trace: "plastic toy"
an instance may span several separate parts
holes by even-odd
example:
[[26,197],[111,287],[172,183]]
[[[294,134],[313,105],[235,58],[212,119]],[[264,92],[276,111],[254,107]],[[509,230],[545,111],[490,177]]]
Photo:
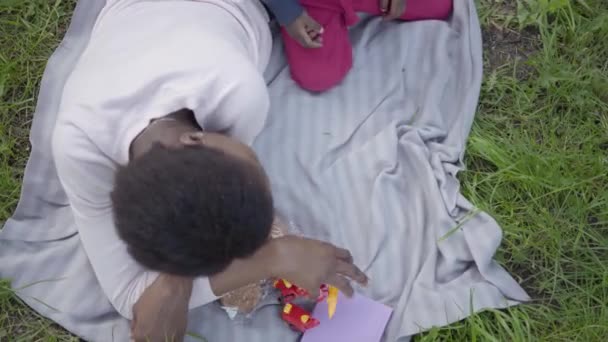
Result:
[[[319,321],[311,316],[309,312],[291,302],[299,297],[308,297],[309,293],[305,290],[283,279],[277,279],[272,285],[281,292],[279,299],[280,303],[285,303],[282,314],[282,319],[293,328],[301,332],[303,332],[319,325]],[[327,299],[328,303],[328,314],[330,319],[334,314],[337,306],[338,288],[324,284],[320,287],[318,296],[316,299],[317,302]]]
[[279,300],[284,303],[288,303],[292,302],[295,298],[300,297],[304,297],[308,295],[307,291],[283,279],[279,279],[274,282],[273,286],[280,291],[281,295]]
[[[306,297],[310,294],[305,290],[283,279],[279,279],[274,282],[273,286],[281,292],[281,296],[279,300],[284,303],[290,303],[295,299],[299,297]],[[329,291],[330,286],[323,284],[320,288],[319,295],[316,300],[317,303],[327,298]]]
[[319,325],[319,321],[311,316],[310,313],[298,306],[294,305],[290,303],[286,303],[282,311],[282,319],[291,327],[295,330],[300,332],[304,332],[309,329],[313,328]]
[[329,286],[327,299],[328,307],[328,315],[329,319],[331,319],[335,313],[337,305],[338,297],[338,289],[332,286]]

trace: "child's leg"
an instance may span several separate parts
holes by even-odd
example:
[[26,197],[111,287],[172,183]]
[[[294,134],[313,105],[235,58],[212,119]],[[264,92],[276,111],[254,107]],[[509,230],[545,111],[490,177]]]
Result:
[[335,86],[341,82],[353,65],[352,48],[349,40],[347,23],[345,19],[344,10],[339,0],[303,0],[302,4],[310,16],[318,22],[324,29],[322,37],[324,46],[315,49],[305,48],[289,36],[285,29],[281,30],[287,58],[290,68],[291,75],[295,82],[303,88],[310,91],[319,92],[327,90]]
[[[324,29],[323,38],[323,47],[316,49],[303,48],[299,43],[290,37],[283,28],[282,33],[291,74],[295,82],[305,89],[318,92],[327,90],[340,83],[352,67],[353,62],[352,49],[348,34],[348,27],[354,24],[357,20],[355,12],[363,12],[381,16],[380,5],[380,0],[300,0],[303,6],[311,17],[321,24]],[[406,10],[401,20],[447,19],[452,11],[453,0],[406,0]]]
[[[446,19],[451,15],[453,6],[453,0],[405,0],[406,6],[406,10],[400,19],[408,21],[436,19],[441,20]],[[375,15],[382,15],[380,8],[380,0],[352,0],[355,11],[367,13]]]

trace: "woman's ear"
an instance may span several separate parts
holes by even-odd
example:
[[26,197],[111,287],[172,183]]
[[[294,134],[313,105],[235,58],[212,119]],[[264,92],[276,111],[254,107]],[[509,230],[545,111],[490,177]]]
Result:
[[202,145],[204,144],[203,139],[205,135],[205,133],[201,131],[197,131],[199,132],[189,132],[183,133],[180,137],[180,143],[184,145],[185,146],[193,146]]

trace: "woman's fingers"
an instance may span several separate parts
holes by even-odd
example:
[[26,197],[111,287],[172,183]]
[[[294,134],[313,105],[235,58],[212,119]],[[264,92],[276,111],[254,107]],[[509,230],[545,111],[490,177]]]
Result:
[[351,263],[349,263],[339,260],[336,266],[336,273],[340,275],[348,278],[362,285],[367,285],[368,279],[364,272],[359,269],[358,267]]
[[335,255],[338,259],[346,262],[351,263],[353,262],[353,258],[352,255],[349,250],[337,247],[335,247]]
[[341,248],[335,247],[335,255],[337,259],[336,268],[336,272],[353,280],[360,284],[365,285],[367,284],[368,278],[366,274],[362,271],[353,263],[353,259],[352,255],[349,250]]

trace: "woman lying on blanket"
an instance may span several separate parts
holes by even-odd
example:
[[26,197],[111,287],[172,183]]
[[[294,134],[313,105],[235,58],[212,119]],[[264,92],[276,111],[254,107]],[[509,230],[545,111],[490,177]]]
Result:
[[207,304],[239,287],[270,277],[286,278],[313,293],[323,283],[333,284],[348,295],[353,292],[348,280],[365,283],[368,279],[354,264],[348,251],[320,241],[293,237],[268,239],[274,217],[272,196],[266,175],[250,146],[264,125],[269,106],[269,99],[262,73],[268,62],[272,43],[267,13],[258,1],[207,0],[191,1],[109,0],[97,20],[88,45],[66,82],[57,123],[53,133],[53,152],[58,175],[68,196],[82,244],[102,288],[118,312],[132,321],[134,340],[160,341],[171,335],[181,338],[184,334],[188,309]]
[[452,12],[453,0],[264,0],[281,25],[285,49],[292,77],[302,88],[318,92],[327,90],[336,85],[343,79],[351,68],[353,63],[352,49],[349,41],[348,27],[354,25],[359,19],[355,12],[362,12],[387,18],[408,21],[430,19],[446,19]]
[[268,180],[250,145],[263,127],[269,107],[267,90],[262,74],[270,56],[271,38],[267,14],[261,3],[254,1],[211,0],[189,1],[109,0],[96,22],[88,45],[66,82],[61,101],[60,112],[53,134],[53,154],[59,177],[68,196],[82,244],[102,288],[117,311],[133,322],[133,338],[138,341],[165,341],[165,337],[173,335],[181,339],[184,333],[188,309],[210,303],[230,291],[269,277],[287,278],[314,293],[322,283],[333,284],[349,295],[353,292],[348,279],[365,284],[366,276],[354,265],[349,251],[319,241],[293,237],[268,240],[274,218],[273,201]]

